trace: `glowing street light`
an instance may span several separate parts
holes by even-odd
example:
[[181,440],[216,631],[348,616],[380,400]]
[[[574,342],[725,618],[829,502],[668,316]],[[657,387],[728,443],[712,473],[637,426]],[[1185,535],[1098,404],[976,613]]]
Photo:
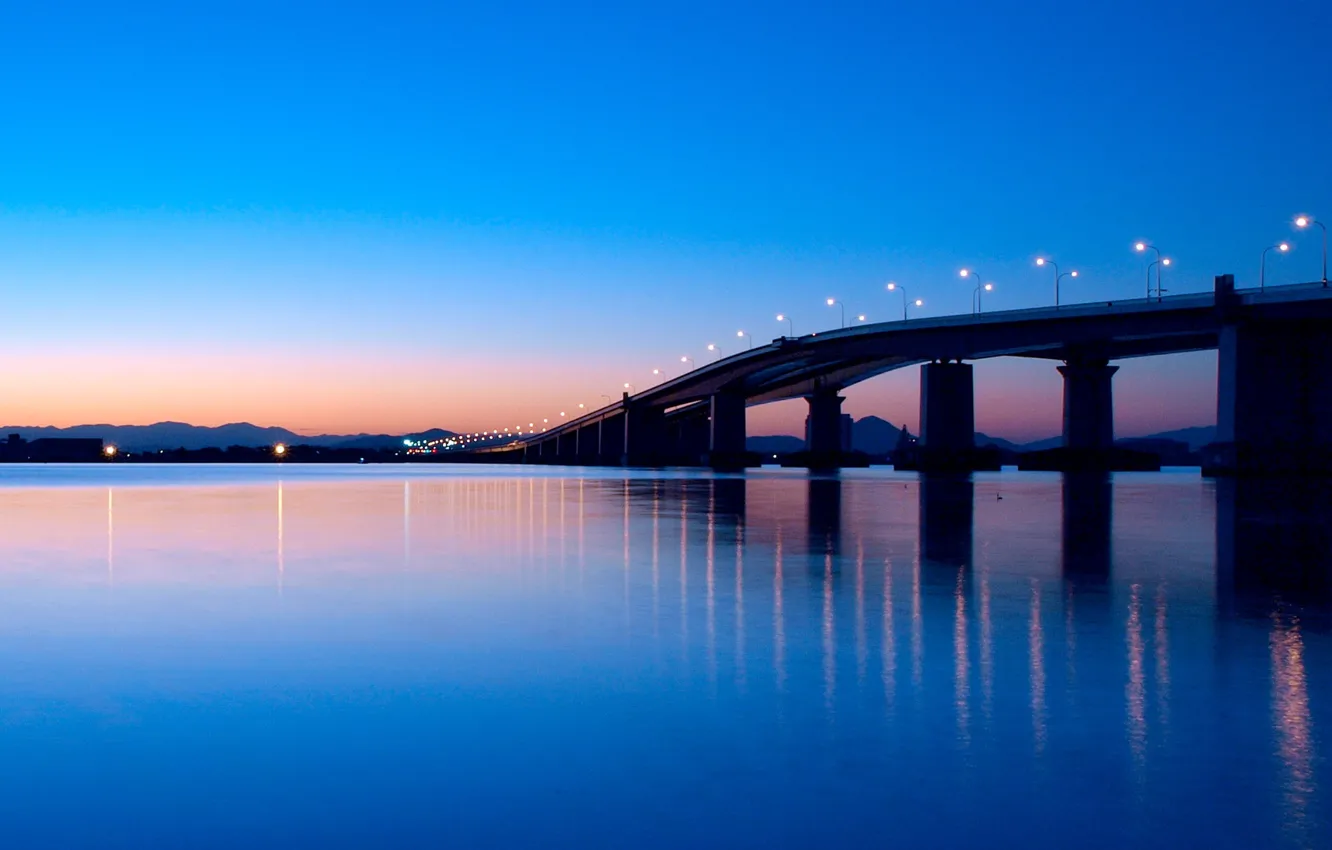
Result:
[[720,348],[714,343],[709,343],[707,346],[707,350],[712,353],[715,354],[717,359],[720,359],[722,355]]
[[1159,302],[1164,291],[1161,282],[1161,272],[1163,268],[1171,265],[1173,261],[1168,257],[1164,257],[1158,261],[1154,261],[1148,265],[1147,274],[1150,287],[1150,277],[1153,266],[1157,268],[1157,281],[1156,294]]
[[1060,305],[1060,282],[1065,277],[1071,277],[1076,278],[1079,273],[1075,270],[1068,272],[1060,273],[1057,264],[1051,259],[1043,257],[1038,257],[1035,262],[1037,266],[1049,265],[1053,268],[1055,275],[1055,305],[1057,309]]
[[866,314],[860,314],[856,317],[858,322],[866,322],[867,318]]
[[630,394],[631,394],[635,391],[633,386],[630,383],[626,382],[623,385],[624,389]]
[[973,313],[978,313],[983,312],[982,294],[985,292],[993,291],[994,287],[992,283],[986,283],[984,284],[978,284],[973,293]]
[[[893,281],[886,283],[886,291],[899,291],[902,293],[903,309],[903,321],[907,321],[908,317],[907,311],[909,299],[905,287]],[[921,306],[923,302],[918,299],[913,303],[918,307]]]
[[[1159,249],[1149,243],[1139,241],[1134,244],[1134,250],[1140,253],[1150,250],[1154,252],[1159,263],[1162,258]],[[1146,286],[1147,290],[1146,296],[1149,301],[1152,295],[1151,276],[1151,267],[1157,263],[1153,263],[1148,265],[1147,282]],[[1159,300],[1161,291],[1160,268],[1169,263],[1161,263],[1158,267],[1157,287]]]
[[113,445],[106,445],[103,450],[104,456],[108,459],[112,459],[117,455],[118,451],[117,447]]
[[789,316],[784,314],[778,314],[775,319],[780,322],[784,321],[788,323],[789,336],[794,337],[793,322]]
[[737,330],[737,338],[746,338],[748,341],[748,345],[749,349],[753,349],[753,339],[752,335],[748,334],[742,330]]
[[1260,290],[1265,288],[1265,268],[1267,253],[1273,250],[1283,253],[1289,252],[1290,246],[1288,243],[1283,241],[1275,245],[1269,246],[1263,250],[1260,265]]
[[826,298],[826,305],[830,307],[835,305],[840,307],[841,311],[841,327],[846,328],[845,315],[845,309],[844,304],[838,300],[833,298]]
[[1322,247],[1322,282],[1325,289],[1328,285],[1327,263],[1328,251],[1328,236],[1327,227],[1322,223],[1310,216],[1304,215],[1300,215],[1294,221],[1296,227],[1303,229],[1311,225],[1315,225],[1322,229],[1323,234]]
[[282,443],[277,443],[273,448],[273,453],[276,457],[281,458],[285,456],[287,452],[287,446]]
[[686,355],[681,357],[680,359],[682,363],[688,363],[691,370],[695,368],[695,364],[692,358]]

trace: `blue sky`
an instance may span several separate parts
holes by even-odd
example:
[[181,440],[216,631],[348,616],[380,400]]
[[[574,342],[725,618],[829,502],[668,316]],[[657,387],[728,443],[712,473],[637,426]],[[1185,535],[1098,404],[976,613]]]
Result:
[[[1324,58],[1332,11],[1323,3],[1040,4],[235,4],[203,10],[168,4],[9,7],[0,38],[0,273],[7,291],[6,360],[37,352],[33,369],[4,377],[13,425],[130,418],[242,419],[331,430],[489,427],[609,392],[746,328],[762,340],[779,333],[774,313],[792,312],[800,332],[837,324],[822,300],[832,295],[877,319],[900,314],[882,282],[898,279],[935,314],[967,311],[971,292],[956,269],[976,264],[996,286],[990,309],[1049,303],[1051,280],[1031,261],[1044,252],[1081,271],[1066,300],[1134,297],[1143,290],[1143,261],[1129,246],[1146,237],[1177,260],[1165,283],[1171,291],[1203,290],[1223,271],[1255,285],[1261,248],[1292,236],[1297,250],[1270,263],[1268,282],[1311,280],[1319,274],[1319,245],[1288,225],[1297,211],[1332,219],[1332,166],[1321,142],[1332,130],[1332,75]],[[1194,424],[1212,415],[1213,356],[1127,363],[1118,378],[1121,431]],[[1045,364],[989,363],[979,374],[978,424],[1021,438],[1056,432],[1059,380]],[[914,423],[915,374],[900,373],[851,390],[848,410]],[[751,412],[751,431],[798,429],[799,403]],[[116,376],[123,398],[89,385],[87,361]],[[73,389],[58,403],[39,388],[54,383]]]

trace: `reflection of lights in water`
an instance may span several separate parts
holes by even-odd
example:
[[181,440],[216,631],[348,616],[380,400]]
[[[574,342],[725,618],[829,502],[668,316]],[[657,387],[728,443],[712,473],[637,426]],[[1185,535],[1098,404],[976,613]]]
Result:
[[652,531],[652,557],[651,570],[653,613],[653,629],[654,639],[659,637],[660,612],[659,599],[660,527],[660,496],[659,483],[654,481],[653,490]]
[[1155,658],[1155,677],[1157,688],[1157,701],[1158,713],[1162,731],[1166,731],[1169,721],[1170,678],[1169,655],[1169,640],[1167,614],[1168,610],[1165,584],[1160,584],[1157,589],[1155,604],[1154,640]]
[[114,519],[113,488],[107,487],[107,548],[108,584],[114,584]]
[[706,634],[708,675],[710,683],[715,684],[717,668],[715,645],[715,489],[710,497],[707,519],[706,554],[706,570],[705,574],[706,590]]
[[964,743],[969,741],[969,666],[966,609],[964,590],[964,569],[959,568],[955,589],[955,615],[954,642],[955,664],[955,708],[957,719],[959,739]]
[[774,668],[777,691],[784,691],[786,679],[785,660],[785,642],[783,596],[783,556],[782,529],[779,523],[776,529],[774,581]]
[[747,681],[745,650],[744,617],[744,589],[743,585],[745,530],[744,522],[738,522],[736,530],[735,616],[736,668],[736,683],[738,688],[743,691]]
[[630,618],[630,608],[629,604],[630,592],[630,498],[628,479],[623,479],[622,484],[623,524],[623,552],[624,596],[626,627],[628,629]]
[[835,649],[833,595],[833,557],[831,551],[826,551],[824,558],[823,602],[822,615],[823,663],[825,707],[828,712],[832,713],[836,684]]
[[918,546],[913,558],[912,575],[911,636],[913,693],[919,698],[923,681],[923,631],[921,585],[921,565]]
[[681,637],[684,649],[686,663],[688,659],[688,623],[687,572],[688,525],[687,506],[687,490],[682,492],[680,512],[680,578]]
[[881,650],[882,676],[885,698],[888,705],[892,705],[895,692],[896,649],[893,616],[893,601],[892,592],[893,578],[891,562],[886,558],[884,564],[882,599],[882,641]]
[[1046,736],[1045,719],[1045,674],[1043,653],[1044,649],[1043,628],[1041,618],[1041,599],[1039,582],[1032,578],[1029,630],[1029,649],[1030,671],[1031,705],[1035,746],[1038,753],[1044,749]]
[[856,599],[856,651],[858,683],[863,686],[866,673],[867,654],[865,614],[864,559],[864,553],[863,540],[857,535],[856,581],[855,587]]
[[988,578],[988,564],[983,562],[980,572],[980,604],[979,609],[980,631],[980,666],[983,714],[986,720],[990,720],[993,694],[993,677],[992,656],[993,652],[992,635],[992,625],[990,613],[990,590]]
[[1304,648],[1299,619],[1272,612],[1273,627],[1269,640],[1272,669],[1272,700],[1273,722],[1278,755],[1283,769],[1283,800],[1286,810],[1286,828],[1301,837],[1308,828],[1308,808],[1315,789],[1313,770],[1315,752],[1306,674],[1303,654]]
[[284,550],[284,502],[283,483],[279,479],[277,489],[277,555],[278,577],[278,587],[280,594],[283,592],[285,575]]
[[1075,693],[1076,677],[1076,647],[1077,643],[1075,625],[1075,598],[1073,588],[1071,584],[1066,588],[1065,599],[1065,629],[1067,689],[1071,697]]
[[410,482],[404,479],[403,486],[403,564],[405,570],[410,562]]
[[1129,745],[1135,759],[1140,765],[1145,757],[1146,731],[1144,702],[1145,704],[1144,650],[1141,618],[1140,585],[1134,584],[1131,588],[1128,618],[1126,625],[1126,636],[1128,655],[1128,681],[1126,687]]

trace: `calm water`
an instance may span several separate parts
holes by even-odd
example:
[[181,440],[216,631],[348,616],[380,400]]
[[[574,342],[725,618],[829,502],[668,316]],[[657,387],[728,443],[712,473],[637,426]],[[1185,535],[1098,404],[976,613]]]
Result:
[[0,821],[5,847],[809,847],[813,846],[1330,847],[1332,690],[1327,494],[1319,490],[1215,484],[1188,472],[1116,476],[1112,482],[1010,473],[922,481],[915,475],[860,470],[832,478],[766,471],[740,477],[551,469],[0,467]]

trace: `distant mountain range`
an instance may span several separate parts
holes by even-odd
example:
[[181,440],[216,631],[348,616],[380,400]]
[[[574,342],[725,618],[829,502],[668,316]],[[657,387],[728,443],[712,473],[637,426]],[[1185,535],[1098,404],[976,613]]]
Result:
[[301,444],[343,448],[386,449],[402,445],[404,439],[434,439],[452,436],[453,432],[435,428],[419,434],[394,435],[378,434],[303,436],[283,428],[258,426],[248,423],[235,423],[214,427],[197,426],[174,422],[161,422],[143,426],[120,426],[105,424],[72,426],[68,428],[16,426],[0,426],[0,438],[15,433],[28,440],[53,437],[78,437],[99,438],[126,451],[143,452],[182,448],[191,450],[237,446],[257,447],[282,443],[293,445]]
[[[150,425],[117,426],[108,424],[80,425],[67,428],[19,426],[0,426],[0,439],[13,432],[28,440],[46,437],[85,437],[100,438],[126,451],[139,452],[177,449],[223,448],[235,445],[253,447],[282,443],[365,449],[390,449],[401,445],[404,439],[437,439],[453,436],[454,432],[438,429],[412,434],[302,435],[280,427],[264,427],[246,423],[233,423],[215,427],[197,426],[175,422],[161,422]],[[854,422],[852,428],[852,448],[873,455],[885,455],[896,447],[900,433],[899,427],[876,416],[868,416]],[[1131,438],[1135,440],[1171,440],[1187,444],[1192,452],[1215,440],[1216,426],[1197,426]],[[746,442],[748,450],[768,454],[781,454],[804,449],[804,438],[788,435],[750,436]],[[993,445],[1012,451],[1033,451],[1056,447],[1062,444],[1060,436],[1024,443],[1018,443],[976,432],[977,445]]]

